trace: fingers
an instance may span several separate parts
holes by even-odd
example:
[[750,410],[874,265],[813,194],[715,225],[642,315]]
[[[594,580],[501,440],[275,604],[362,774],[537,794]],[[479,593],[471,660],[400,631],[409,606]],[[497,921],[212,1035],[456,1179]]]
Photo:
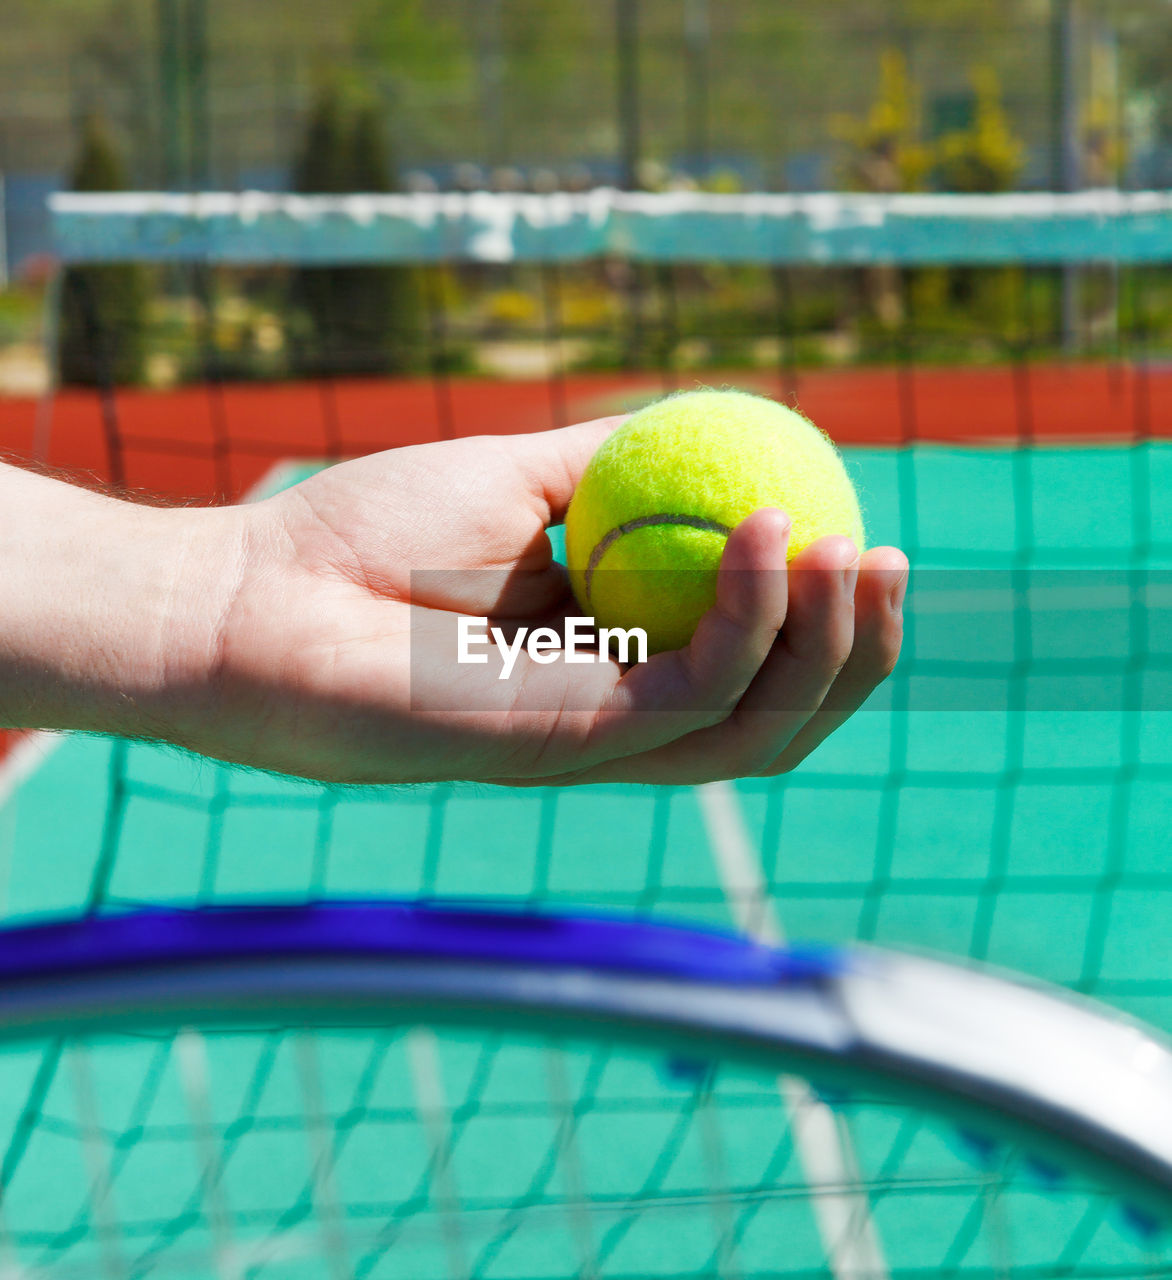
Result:
[[625,419],[625,415],[615,415],[559,429],[525,435],[500,438],[499,443],[522,468],[532,492],[539,496],[547,508],[546,525],[562,522],[574,491],[587,465],[600,445]]
[[723,718],[654,749],[603,762],[556,781],[624,781],[687,784],[719,778],[770,775],[792,768],[857,709],[896,664],[902,635],[902,600],[907,578],[907,560],[896,548],[877,548],[858,559],[849,540],[832,538],[810,546],[790,565],[785,619],[779,637],[735,707]]
[[791,770],[862,706],[877,686],[890,674],[898,659],[902,641],[903,623],[902,609],[909,573],[906,557],[893,547],[882,547],[866,554],[862,559],[855,596],[856,632],[850,655],[815,715],[802,727],[771,764],[761,772],[768,776]]
[[607,778],[682,783],[755,774],[771,766],[805,724],[816,714],[850,654],[854,632],[853,595],[859,555],[850,539],[835,537],[821,540],[797,556],[787,571],[759,575],[772,581],[785,583],[786,609],[782,628],[741,697],[725,716],[701,730],[679,738],[643,758],[615,762],[606,771]]
[[790,518],[779,510],[763,509],[746,518],[729,536],[721,559],[715,606],[701,619],[689,647],[681,652],[699,687],[747,690],[767,660],[786,619],[789,596],[786,569],[786,552],[791,526]]
[[[376,762],[350,780],[376,780],[379,760],[393,743],[392,777],[471,777],[518,786],[613,781],[676,784],[779,772],[796,764],[857,708],[894,664],[899,647],[901,599],[907,561],[891,547],[870,552],[855,566],[853,548],[846,539],[823,540],[785,568],[789,521],[781,512],[764,509],[743,522],[727,540],[714,603],[687,649],[661,654],[624,672],[613,660],[577,667],[536,662],[517,649],[514,675],[506,680],[492,663],[462,667],[456,659],[453,621],[448,611],[417,610],[389,631],[402,608],[358,594],[339,641],[332,622],[299,678],[302,705],[321,706],[330,724],[344,724],[351,755]],[[410,762],[398,760],[403,733],[397,709],[405,696],[410,709]],[[388,656],[407,643],[411,661],[401,670]],[[355,715],[354,708],[370,704],[376,690],[379,707],[370,715]],[[331,621],[341,613],[341,597],[323,612]],[[449,757],[457,748],[462,762],[454,767]]]
[[854,596],[860,561],[859,552],[851,538],[835,536],[819,540],[796,557],[789,567],[790,611],[784,631],[746,698],[734,712],[732,728],[749,760],[764,764],[817,712],[851,653],[854,639]]
[[586,768],[655,751],[729,717],[768,660],[787,615],[786,549],[791,523],[782,512],[766,509],[754,513],[730,535],[722,557],[715,606],[704,616],[688,648],[655,656],[627,671],[592,715],[588,735],[575,751],[575,764]]

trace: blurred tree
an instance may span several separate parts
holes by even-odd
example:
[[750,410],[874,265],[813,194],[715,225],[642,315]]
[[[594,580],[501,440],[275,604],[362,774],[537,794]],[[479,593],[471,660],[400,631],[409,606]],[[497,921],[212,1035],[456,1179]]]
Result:
[[[350,354],[353,372],[388,373],[403,372],[410,367],[420,309],[420,292],[415,268],[396,265],[374,265],[365,267],[342,268],[344,306],[341,341]],[[350,121],[348,182],[353,192],[384,193],[398,189],[383,113],[376,102],[367,100],[357,106]]]
[[115,121],[126,146],[128,179],[135,183],[157,181],[148,164],[156,149],[157,112],[154,97],[153,67],[148,54],[149,15],[136,0],[108,0],[105,11],[91,29],[82,28],[76,37],[76,53],[70,67],[70,83],[82,102],[101,101],[107,118]]
[[931,150],[920,141],[919,94],[909,75],[904,57],[897,49],[887,49],[880,54],[880,82],[875,102],[864,117],[836,114],[830,121],[830,133],[848,146],[842,168],[845,185],[851,190],[886,192],[917,190],[921,188],[931,167]]
[[1158,17],[1153,21],[1151,0],[1117,0],[1111,17],[1121,42],[1120,58],[1125,94],[1138,100],[1142,96],[1146,113],[1150,113],[1150,127],[1158,146],[1172,137],[1172,80],[1167,71],[1172,64],[1172,26],[1166,5],[1159,5]]
[[[837,115],[830,122],[831,133],[848,147],[842,170],[845,185],[852,190],[887,193],[920,189],[931,167],[931,150],[920,141],[919,95],[911,79],[902,53],[889,48],[880,54],[880,76],[877,97],[865,117]],[[894,329],[904,317],[900,270],[888,264],[878,264],[861,270],[863,303],[885,329]]]
[[[294,359],[298,372],[311,376],[401,372],[409,367],[419,305],[414,269],[397,265],[302,267],[293,276],[293,303],[304,312],[308,328],[294,345]],[[296,190],[315,194],[384,193],[396,190],[395,171],[381,107],[375,100],[335,78],[323,83],[311,109],[294,175]]]
[[390,146],[382,114],[375,102],[367,101],[360,104],[352,114],[350,147],[351,159],[349,179],[355,192],[388,192],[396,188],[390,160]]
[[429,80],[469,87],[474,82],[475,72],[472,32],[455,12],[446,12],[432,0],[360,0],[355,8],[353,21],[354,45],[359,61],[369,65],[372,60],[392,73],[417,73],[423,68]]
[[1082,112],[1081,129],[1083,176],[1087,186],[1106,186],[1118,184],[1125,170],[1128,156],[1121,115],[1120,75],[1118,41],[1113,32],[1100,29],[1090,47],[1090,90]]
[[[339,322],[344,310],[344,291],[348,276],[346,268],[306,266],[297,268],[292,276],[291,287],[293,306],[304,313],[306,328],[296,328],[291,350],[295,371],[308,377],[342,371],[338,366],[345,358],[338,349]],[[320,85],[306,121],[301,149],[294,166],[293,189],[310,194],[340,194],[346,190],[347,146],[342,89],[336,76]]]
[[349,164],[345,98],[340,78],[332,76],[320,86],[312,103],[306,124],[301,148],[294,167],[294,188],[307,193],[336,194],[347,191],[347,172]]
[[[932,175],[935,188],[953,193],[993,193],[1011,190],[1020,174],[1025,160],[1025,145],[1015,136],[1003,107],[999,77],[993,67],[984,66],[972,69],[970,78],[974,93],[974,108],[969,126],[944,133],[934,144]],[[912,280],[917,312],[923,320],[938,327],[954,324],[958,318],[969,323],[982,320],[998,332],[1010,332],[1014,298],[1020,286],[1020,272],[1014,268],[995,270],[962,266],[950,268],[933,268],[916,272]]]
[[971,78],[975,94],[975,114],[969,128],[947,132],[936,142],[932,158],[932,174],[935,186],[946,191],[969,193],[1006,191],[1012,188],[1023,167],[1025,155],[1024,144],[1014,136],[1002,104],[999,78],[994,68],[985,66],[973,70]]
[[[146,277],[141,265],[118,263],[69,268],[64,272],[58,349],[58,377],[62,384],[107,385],[137,382],[143,374],[145,341]],[[95,114],[85,120],[77,158],[69,185],[73,191],[104,192],[123,190],[127,185],[125,171],[110,133],[102,118]]]
[[[292,294],[295,307],[303,313],[304,324],[292,347],[296,372],[309,376],[386,372],[402,363],[401,343],[395,341],[402,317],[402,269],[378,266],[299,267],[292,278]],[[378,193],[393,189],[392,168],[382,119],[375,102],[355,102],[356,92],[335,75],[323,83],[312,103],[293,177],[295,189],[309,194]]]

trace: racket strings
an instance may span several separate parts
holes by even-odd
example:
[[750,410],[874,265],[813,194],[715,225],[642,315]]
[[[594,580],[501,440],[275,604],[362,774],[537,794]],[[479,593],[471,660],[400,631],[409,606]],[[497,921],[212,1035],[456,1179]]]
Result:
[[[864,1097],[838,1101],[831,1111],[859,1161],[846,1180],[811,1182],[798,1158],[800,1125],[828,1109],[819,1096],[804,1111],[768,1083],[709,1071],[690,1081],[608,1046],[520,1045],[499,1034],[478,1041],[423,1026],[404,1033],[179,1032],[170,1043],[150,1038],[73,1044],[63,1053],[26,1149],[1,1203],[0,1274],[8,1280],[76,1276],[279,1277],[309,1260],[324,1277],[416,1274],[441,1280],[528,1275],[542,1257],[560,1256],[566,1273],[594,1280],[630,1275],[652,1240],[689,1260],[679,1273],[748,1280],[759,1275],[867,1279],[905,1274],[911,1248],[902,1229],[911,1214],[928,1222],[921,1250],[939,1273],[986,1280],[1018,1274],[1032,1247],[1022,1217],[1044,1200],[1026,1159],[1008,1147],[988,1161],[967,1157],[946,1123]],[[1158,1275],[1159,1258],[1133,1246],[1128,1272],[1099,1259],[1115,1202],[1071,1180],[1068,1199],[1074,1204],[1059,1261],[1067,1276]],[[69,1210],[54,1224],[29,1213],[22,1182],[42,1183],[53,1161],[53,1185]],[[841,1216],[839,1237],[819,1236],[819,1206],[826,1201],[867,1210]],[[774,1238],[804,1237],[804,1245],[779,1251]]]

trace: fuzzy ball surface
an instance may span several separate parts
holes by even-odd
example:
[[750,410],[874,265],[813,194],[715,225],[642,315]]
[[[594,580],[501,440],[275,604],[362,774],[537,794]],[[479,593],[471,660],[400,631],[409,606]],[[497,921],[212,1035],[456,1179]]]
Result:
[[686,646],[702,615],[715,601],[716,575],[726,539],[736,525],[760,507],[780,508],[792,518],[788,559],[821,537],[833,534],[849,535],[863,551],[864,533],[859,501],[838,451],[828,437],[803,415],[770,399],[738,391],[701,390],[673,395],[646,406],[611,434],[595,454],[576,489],[566,516],[566,558],[578,605],[602,627],[644,627],[651,653]]

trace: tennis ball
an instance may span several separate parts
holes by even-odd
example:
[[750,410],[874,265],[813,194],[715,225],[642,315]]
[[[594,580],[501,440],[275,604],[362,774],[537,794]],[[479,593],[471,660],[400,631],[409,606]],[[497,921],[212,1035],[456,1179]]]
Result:
[[579,605],[600,627],[645,628],[651,653],[687,645],[701,617],[715,602],[716,573],[727,536],[739,522],[761,507],[782,508],[792,519],[788,559],[824,535],[846,534],[863,550],[863,526],[857,497],[839,455],[829,438],[799,413],[763,397],[737,391],[698,390],[669,396],[642,409],[609,436],[593,457],[575,491],[566,516],[566,556],[572,587]]

